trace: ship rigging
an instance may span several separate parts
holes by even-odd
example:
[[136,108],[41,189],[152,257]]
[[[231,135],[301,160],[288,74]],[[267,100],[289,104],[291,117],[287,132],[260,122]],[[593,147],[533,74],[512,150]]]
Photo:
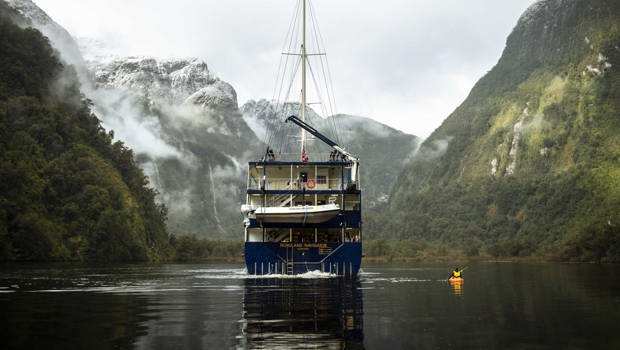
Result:
[[[286,68],[290,68],[290,83],[273,91],[280,101],[276,109],[278,122],[265,141],[267,145],[265,153],[256,160],[248,163],[246,202],[241,208],[244,218],[245,259],[248,273],[257,275],[274,274],[298,274],[314,271],[352,277],[357,275],[360,267],[362,246],[361,193],[358,158],[310,124],[331,125],[332,132],[337,140],[337,119],[333,117],[334,99],[330,89],[323,95],[316,86],[329,87],[331,80],[325,74],[318,79],[309,61],[309,57],[316,57],[321,65],[320,73],[328,73],[326,55],[320,49],[320,34],[311,40],[306,36],[309,16],[313,34],[319,34],[313,11],[308,0],[300,0],[290,28],[291,33],[300,28],[300,36],[289,34],[288,50],[284,52],[278,75],[282,72],[280,82],[288,74]],[[329,103],[321,103],[323,114],[331,113],[329,118],[320,118],[309,107],[308,72],[317,89],[314,97],[321,101],[325,96]],[[299,108],[297,112],[288,98],[299,69],[301,74]],[[291,139],[298,140],[297,156],[291,151]],[[309,42],[315,43],[319,50],[314,53],[308,52]],[[299,131],[298,139],[281,135]],[[293,64],[289,61],[292,56],[300,59]],[[300,49],[296,52],[291,52],[295,45]],[[301,20],[301,25],[296,24],[296,20]]]

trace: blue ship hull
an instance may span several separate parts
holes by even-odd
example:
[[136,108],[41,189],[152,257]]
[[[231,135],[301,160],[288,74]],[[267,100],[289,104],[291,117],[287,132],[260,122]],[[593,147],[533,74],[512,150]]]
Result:
[[362,242],[349,242],[341,243],[337,242],[321,243],[299,243],[277,242],[245,242],[245,260],[248,273],[252,275],[260,275],[277,274],[292,275],[301,274],[312,271],[317,271],[345,277],[357,277],[360,268],[362,253]]

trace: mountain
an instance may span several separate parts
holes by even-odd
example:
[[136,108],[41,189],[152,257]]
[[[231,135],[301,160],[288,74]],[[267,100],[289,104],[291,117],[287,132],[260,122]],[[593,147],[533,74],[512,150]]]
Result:
[[[101,43],[81,39],[79,46],[68,32],[57,24],[30,0],[12,0],[8,2],[29,20],[23,26],[33,26],[48,34],[52,45],[59,53],[65,65],[75,67],[83,92],[92,103],[92,109],[101,119],[101,124],[117,140],[122,140],[133,152],[136,163],[140,166],[158,192],[156,199],[168,208],[168,229],[175,234],[197,233],[201,236],[218,239],[240,239],[241,217],[238,206],[243,200],[245,185],[245,162],[259,158],[264,154],[267,131],[286,127],[290,134],[298,134],[298,128],[275,118],[275,106],[264,100],[248,102],[239,110],[234,87],[210,73],[206,62],[196,58],[115,57],[107,54]],[[365,208],[385,206],[397,173],[418,148],[419,139],[363,117],[340,115],[323,119],[311,111],[310,119],[316,127],[353,152],[362,156],[362,170]],[[315,141],[308,145],[330,152],[321,142]],[[299,105],[290,104],[287,108],[298,111]]]
[[[416,151],[421,141],[418,137],[401,132],[368,118],[341,114],[323,118],[309,108],[307,119],[311,125],[349,151],[359,156],[362,164],[361,168],[361,176],[364,193],[364,208],[370,209],[386,203],[397,175],[407,160],[411,158]],[[269,141],[272,146],[277,149],[284,146],[284,140],[273,140],[275,130],[280,130],[276,133],[284,136],[299,134],[299,128],[291,123],[283,123],[277,115],[297,115],[300,108],[299,103],[288,103],[280,107],[272,101],[262,99],[257,101],[248,101],[241,108],[244,120],[252,129],[259,140]],[[310,140],[308,146],[309,150],[315,148],[317,153],[329,154],[330,148],[318,140]],[[287,149],[283,152],[298,152],[298,150]],[[372,211],[366,211],[364,215],[372,215]],[[277,110],[284,107],[284,112]]]
[[168,207],[168,227],[175,234],[193,233],[212,238],[238,238],[241,217],[238,209],[243,197],[245,163],[250,149],[263,148],[244,122],[238,109],[234,88],[210,73],[206,63],[198,59],[166,59],[143,57],[116,57],[105,54],[105,48],[93,46],[92,42],[81,42],[81,48],[67,31],[56,23],[30,0],[8,0],[9,5],[17,10],[25,18],[23,26],[31,26],[45,33],[67,67],[74,67],[80,80],[82,90],[93,104],[93,111],[101,118],[102,126],[111,131],[115,139],[121,140],[133,150],[137,162],[158,192],[157,200]]
[[259,142],[244,121],[237,105],[236,93],[231,85],[212,75],[209,71],[206,63],[198,59],[159,59],[147,57],[126,57],[103,62],[88,61],[96,86],[91,95],[97,112],[105,116],[103,123],[106,127],[115,131],[115,135],[129,144],[136,151],[136,159],[160,194],[159,198],[169,209],[169,227],[176,233],[194,233],[213,238],[234,238],[238,236],[240,214],[238,208],[243,196],[245,163],[249,156],[248,150],[260,148]]
[[80,85],[75,70],[62,63],[46,38],[38,30],[26,28],[29,20],[3,2],[0,4],[0,261],[81,261],[98,262],[121,261],[158,261],[168,259],[172,251],[165,225],[165,208],[155,203],[155,192],[147,186],[148,180],[136,165],[132,153],[122,142],[114,142],[91,111],[89,102],[81,98]]
[[458,255],[506,257],[517,256],[535,256],[565,260],[620,261],[620,98],[620,2],[608,0],[542,0],[532,5],[521,17],[507,40],[505,49],[496,66],[477,82],[466,99],[421,146],[419,151],[398,176],[389,205],[389,219],[377,223],[374,228],[390,238],[439,244]]
[[[213,238],[237,238],[240,224],[238,208],[244,194],[245,182],[245,163],[251,159],[259,159],[265,151],[266,130],[288,129],[285,134],[298,134],[298,128],[277,119],[273,105],[265,100],[247,102],[239,110],[234,87],[209,73],[206,63],[198,59],[160,59],[144,57],[127,57],[108,60],[87,62],[95,81],[95,88],[91,93],[97,113],[104,116],[103,125],[115,131],[115,136],[129,144],[136,151],[136,159],[160,194],[158,198],[169,208],[169,227],[176,233],[194,233]],[[364,155],[362,173],[367,180],[365,184],[365,203],[369,208],[386,202],[396,175],[404,163],[415,151],[420,142],[416,136],[408,135],[366,118],[341,115],[323,119],[311,110],[309,117],[312,123],[342,144]],[[331,152],[317,140],[308,146],[322,148],[324,153]],[[389,154],[401,160],[394,165],[385,154]],[[299,110],[299,105],[288,104],[290,111]]]
[[19,13],[21,18],[19,25],[23,27],[30,26],[37,29],[45,36],[49,38],[53,46],[57,51],[60,61],[66,65],[72,65],[77,72],[79,80],[83,87],[89,83],[88,76],[88,71],[84,60],[77,44],[70,34],[64,28],[54,21],[42,10],[34,3],[30,0],[4,0],[8,5]]

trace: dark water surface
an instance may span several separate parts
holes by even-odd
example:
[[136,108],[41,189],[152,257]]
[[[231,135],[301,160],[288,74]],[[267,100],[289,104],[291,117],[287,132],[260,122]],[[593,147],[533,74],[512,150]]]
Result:
[[452,286],[445,280],[453,266],[426,264],[391,265],[365,265],[359,280],[351,281],[318,274],[297,278],[256,278],[246,275],[240,265],[226,264],[180,265],[144,265],[93,267],[58,265],[0,265],[0,349],[228,349],[233,348],[424,349],[620,349],[620,265],[558,264],[471,264],[464,274],[466,282],[461,286]]

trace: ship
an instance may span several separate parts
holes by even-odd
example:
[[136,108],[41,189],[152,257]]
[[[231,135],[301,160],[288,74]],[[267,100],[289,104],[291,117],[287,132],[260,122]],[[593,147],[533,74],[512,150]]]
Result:
[[[288,129],[277,127],[273,129],[298,131],[297,137],[285,139],[294,140],[296,152],[284,152],[282,146],[267,145],[264,152],[248,163],[246,197],[245,203],[241,205],[244,231],[244,257],[248,274],[254,275],[298,275],[310,272],[316,272],[338,276],[356,278],[360,270],[362,254],[362,194],[359,169],[360,165],[359,157],[353,154],[310,124],[306,78],[309,56],[323,56],[325,54],[307,52],[306,23],[309,3],[305,0],[300,0],[298,5],[301,15],[295,17],[301,20],[300,30],[299,51],[284,54],[299,59],[295,72],[301,71],[300,101],[298,110],[293,115],[290,108],[280,108],[278,119],[281,123],[289,125]],[[310,146],[319,143],[322,147]]]

